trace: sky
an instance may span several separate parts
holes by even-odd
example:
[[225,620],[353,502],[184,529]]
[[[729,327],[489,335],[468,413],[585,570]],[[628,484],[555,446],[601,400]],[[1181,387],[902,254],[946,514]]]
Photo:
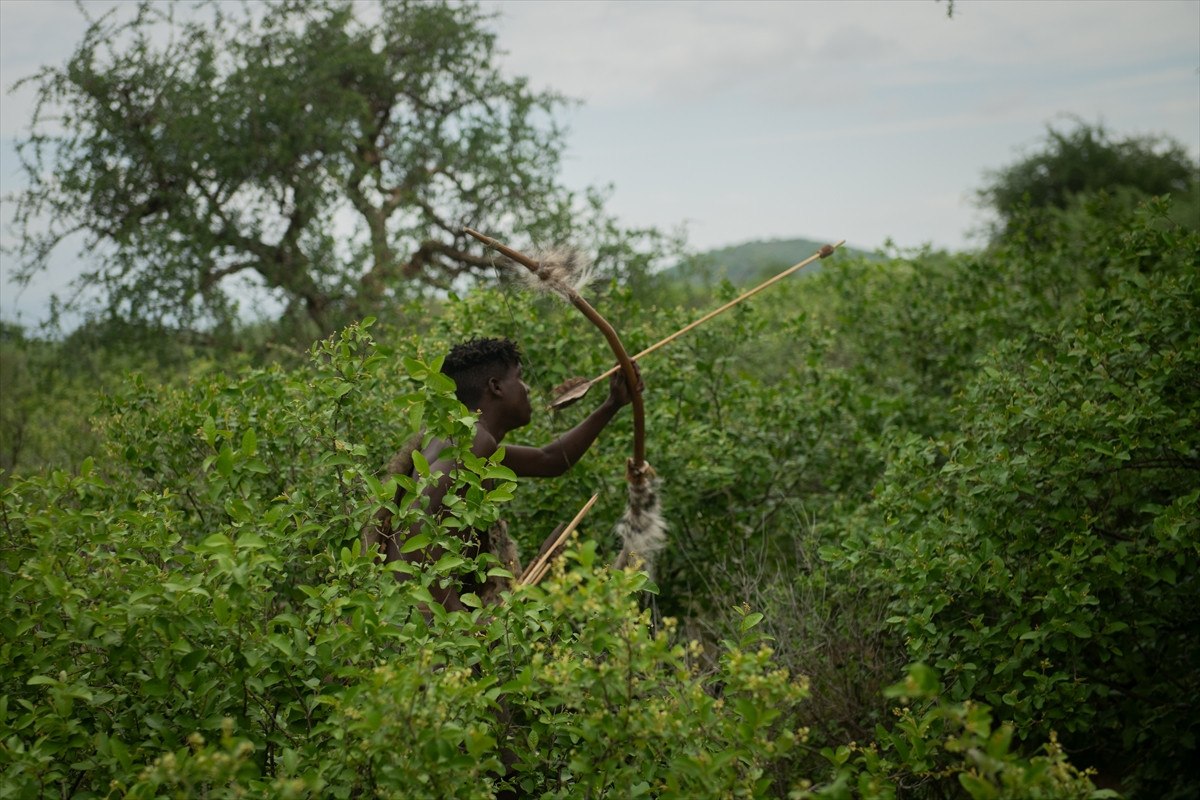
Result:
[[[612,185],[608,207],[624,224],[685,231],[692,247],[699,250],[770,238],[846,239],[851,246],[874,250],[889,240],[902,247],[971,248],[986,218],[973,199],[989,174],[1037,147],[1049,124],[1069,129],[1072,117],[1103,124],[1116,135],[1167,134],[1200,159],[1200,0],[956,0],[951,19],[945,3],[928,0],[763,1],[504,0],[489,3],[507,71],[580,101],[560,114],[569,129],[562,179],[571,188]],[[80,13],[66,0],[0,0],[0,191],[7,195],[22,185],[12,148],[33,110],[31,92],[9,92],[13,82],[47,64],[63,64],[86,28]],[[31,323],[44,315],[51,292],[62,292],[79,265],[73,253],[62,253],[49,273],[21,292],[8,281],[11,258],[0,253],[0,318]],[[11,202],[4,202],[2,242],[11,243]],[[113,0],[85,3],[94,10],[112,6]]]

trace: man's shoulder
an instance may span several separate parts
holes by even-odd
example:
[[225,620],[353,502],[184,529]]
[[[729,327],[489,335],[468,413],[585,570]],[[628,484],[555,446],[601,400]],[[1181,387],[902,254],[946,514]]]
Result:
[[481,425],[476,427],[472,450],[475,455],[481,457],[488,457],[494,454],[499,447],[499,442],[493,434]]

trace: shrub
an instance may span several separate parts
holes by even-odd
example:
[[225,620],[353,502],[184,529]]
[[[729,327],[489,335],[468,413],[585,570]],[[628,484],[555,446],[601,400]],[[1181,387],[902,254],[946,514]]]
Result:
[[1087,772],[1072,767],[1053,735],[1038,755],[1027,757],[1012,749],[1014,730],[1010,724],[995,725],[989,707],[973,702],[948,702],[942,695],[937,673],[922,663],[912,664],[904,681],[888,688],[884,693],[901,703],[891,729],[879,728],[877,741],[864,746],[853,743],[820,751],[836,771],[834,779],[798,796],[805,798],[875,798],[889,800],[912,793],[917,796],[956,797],[966,796],[974,800],[1097,800],[1120,797],[1112,790],[1097,790]]
[[109,426],[111,459],[102,470],[89,460],[77,473],[14,480],[3,491],[2,696],[0,714],[5,794],[34,797],[47,790],[81,796],[115,794],[354,796],[361,794],[440,797],[467,790],[489,797],[505,783],[560,797],[631,791],[678,797],[767,792],[776,778],[770,767],[796,745],[791,709],[805,696],[804,684],[773,665],[748,619],[713,673],[637,606],[646,577],[601,568],[592,543],[573,549],[574,568],[486,613],[421,615],[430,583],[461,569],[495,569],[488,556],[468,565],[453,527],[488,525],[511,496],[511,473],[496,464],[466,457],[455,479],[462,496],[439,523],[405,501],[396,509],[403,523],[419,521],[448,554],[402,583],[357,550],[357,530],[398,485],[413,498],[430,476],[379,482],[365,465],[377,463],[366,440],[395,422],[465,441],[473,423],[433,364],[403,356],[403,375],[357,326],[315,348],[312,371],[261,370],[158,393],[136,383]]
[[912,435],[897,450],[874,504],[858,516],[857,533],[825,554],[847,569],[862,570],[891,594],[892,623],[903,636],[911,657],[927,661],[946,675],[952,699],[981,698],[1015,726],[1018,735],[1044,742],[1056,729],[1075,756],[1120,774],[1134,771],[1139,789],[1157,796],[1193,793],[1200,779],[1189,766],[1198,733],[1194,698],[1199,687],[1193,665],[1200,659],[1195,594],[1200,571],[1200,491],[1196,490],[1200,461],[1200,297],[1195,264],[1200,262],[1200,242],[1195,235],[1139,223],[1120,232],[1123,249],[1111,251],[1106,283],[1092,290],[1057,324],[1043,327],[1037,336],[999,345],[959,398],[957,431],[930,441]]

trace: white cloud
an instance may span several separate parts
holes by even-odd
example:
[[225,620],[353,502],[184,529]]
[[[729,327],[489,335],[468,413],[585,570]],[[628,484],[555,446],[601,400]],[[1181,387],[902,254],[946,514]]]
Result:
[[764,103],[782,97],[823,100],[844,94],[862,96],[880,87],[956,82],[1002,68],[1035,71],[1116,69],[1159,53],[1196,48],[1200,2],[957,2],[955,19],[945,20],[943,7],[926,0],[914,2],[621,2],[617,0],[590,0],[586,2],[513,2],[492,4],[500,13],[501,38],[512,70],[542,80],[551,77],[553,86],[600,109],[650,101],[670,106],[707,99],[735,90]]

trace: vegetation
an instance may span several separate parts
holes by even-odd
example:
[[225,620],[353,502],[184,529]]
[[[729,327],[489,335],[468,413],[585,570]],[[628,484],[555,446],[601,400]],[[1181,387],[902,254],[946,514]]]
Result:
[[[514,335],[526,343],[530,374],[540,387],[608,364],[594,333],[555,305],[519,293],[478,291],[450,301],[421,338],[387,327],[354,326],[315,347],[308,365],[196,371],[186,383],[157,387],[135,379],[100,409],[99,450],[77,470],[5,479],[3,564],[5,783],[27,796],[52,787],[99,793],[407,794],[469,786],[484,797],[506,784],[549,796],[641,792],[654,796],[1043,796],[1101,796],[1065,759],[1103,767],[1101,777],[1143,796],[1185,796],[1199,780],[1182,765],[1195,737],[1193,688],[1200,410],[1196,272],[1200,243],[1158,204],[1096,227],[1089,250],[1047,253],[1016,245],[984,254],[831,262],[817,277],[784,285],[648,361],[649,457],[663,475],[674,544],[661,565],[658,594],[644,595],[644,578],[601,567],[616,548],[605,534],[621,509],[621,447],[603,445],[564,479],[515,492],[502,467],[470,461],[458,476],[464,499],[430,536],[504,515],[528,550],[597,488],[603,497],[557,577],[493,610],[424,618],[415,610],[430,581],[468,566],[454,553],[403,585],[356,551],[358,530],[396,485],[375,476],[391,449],[417,428],[461,436],[472,422],[436,371],[436,354],[465,331]],[[630,292],[612,284],[597,297],[636,348],[678,325],[686,312],[648,309]],[[570,422],[542,415],[527,434],[533,442]],[[907,661],[925,664],[889,691]],[[400,480],[412,497],[426,478]]]
[[989,184],[978,192],[979,203],[997,214],[997,231],[1011,234],[1020,227],[1026,211],[1067,211],[1078,202],[1101,191],[1124,198],[1126,205],[1131,206],[1151,196],[1172,195],[1178,201],[1177,220],[1193,227],[1200,226],[1200,171],[1182,144],[1163,136],[1135,136],[1116,138],[1101,124],[1089,124],[1077,119],[1071,131],[1048,127],[1045,141],[1029,155],[991,175]]
[[312,339],[427,286],[447,286],[459,276],[492,272],[493,260],[460,232],[467,223],[504,237],[517,230],[534,241],[585,240],[607,268],[638,271],[641,262],[630,250],[640,235],[621,231],[602,213],[599,193],[578,197],[555,182],[564,138],[552,115],[565,101],[554,93],[532,91],[524,79],[505,77],[496,65],[496,44],[485,13],[474,4],[404,1],[374,6],[378,19],[362,20],[348,0],[273,3],[265,13],[209,2],[179,22],[175,6],[144,1],[127,21],[118,9],[93,22],[69,62],[31,77],[39,92],[39,109],[19,150],[29,187],[16,198],[20,272],[30,276],[64,240],[79,241],[95,268],[81,277],[82,285],[98,290],[108,312],[126,320],[212,328],[231,320],[236,298],[251,289],[278,304]]
[[[471,335],[506,335],[523,343],[534,392],[611,366],[606,346],[566,308],[502,284],[407,298],[397,282],[366,292],[331,250],[302,251],[328,300],[321,326],[339,328],[300,350],[293,318],[228,329],[193,324],[177,309],[147,322],[114,311],[55,341],[7,325],[0,334],[0,797],[404,797],[921,798],[1183,798],[1197,795],[1200,521],[1200,238],[1190,201],[1094,177],[1055,200],[1014,206],[981,252],[839,253],[809,278],[785,282],[646,359],[647,457],[660,473],[672,540],[655,576],[611,569],[630,419],[618,418],[583,462],[560,480],[521,486],[504,466],[463,453],[447,517],[434,520],[416,499],[433,475],[386,476],[380,467],[417,431],[466,443],[475,420],[437,368],[448,345]],[[504,518],[527,553],[596,491],[602,496],[546,582],[469,613],[421,612],[434,582],[502,569],[493,557],[468,558],[455,531]],[[586,292],[638,351],[737,291],[644,270],[658,248]],[[368,66],[386,54],[340,3],[321,4],[301,21],[261,20],[263,41],[316,70],[310,38]],[[210,227],[191,236],[173,212],[140,217],[128,233],[131,284],[163,292],[199,284],[146,271],[157,246],[190,256],[162,267],[216,265]],[[447,552],[436,564],[384,566],[359,551],[359,532],[382,504]],[[465,49],[492,47],[472,6],[400,3],[384,12],[460,35]],[[1141,164],[1149,140],[1118,142],[1087,128],[1031,158],[1055,185],[1072,142]],[[498,207],[532,214],[495,222],[551,236],[580,231],[514,193]],[[273,186],[333,187],[353,148]],[[259,52],[247,34],[224,27],[233,54],[209,88],[232,91],[240,57]],[[629,237],[597,216],[587,222],[605,259],[634,254]],[[537,414],[519,442],[544,442],[587,410]],[[42,76],[46,87],[71,84],[96,62],[78,54],[71,70]],[[176,59],[185,73],[208,44],[184,37]],[[334,325],[386,299],[388,316]],[[153,63],[135,36],[128,76]],[[410,242],[399,227],[388,228],[392,262]],[[755,267],[774,270],[811,253],[807,247]],[[117,33],[99,21],[80,52]],[[349,101],[338,130],[361,133]],[[525,166],[552,184],[554,160]],[[1030,170],[1014,167],[997,180],[1014,185]],[[99,215],[106,206],[80,195],[72,201]],[[465,190],[447,208],[481,199]],[[281,18],[307,6],[281,4]]]

